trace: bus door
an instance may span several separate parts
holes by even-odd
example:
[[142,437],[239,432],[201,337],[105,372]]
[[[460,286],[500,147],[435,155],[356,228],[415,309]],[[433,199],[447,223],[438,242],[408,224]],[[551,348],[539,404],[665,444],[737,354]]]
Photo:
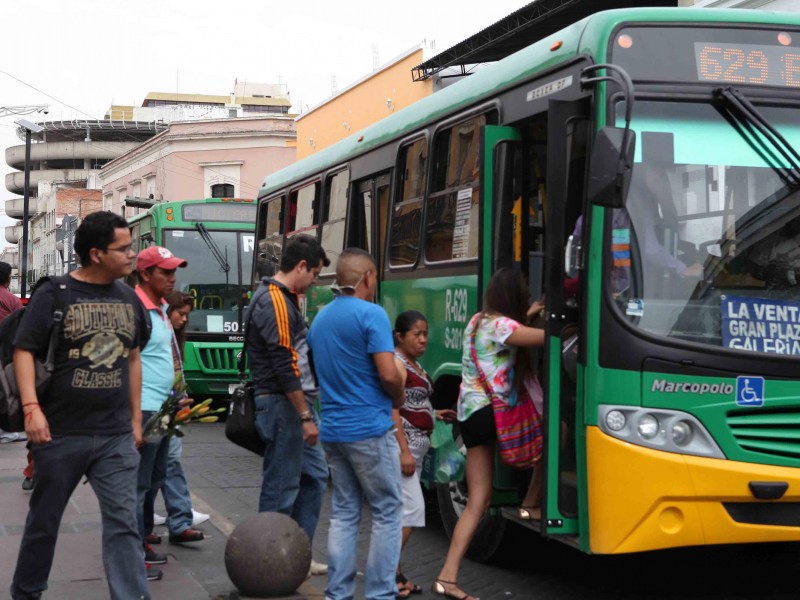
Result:
[[[582,210],[583,184],[586,156],[589,105],[587,99],[575,102],[551,101],[548,112],[530,118],[511,127],[485,127],[484,135],[483,221],[481,279],[479,285],[482,290],[494,271],[505,266],[519,268],[527,277],[532,300],[546,297],[547,315],[532,324],[546,329],[545,348],[531,350],[531,361],[536,367],[544,392],[545,448],[540,468],[544,469],[543,520],[533,526],[552,535],[577,535],[578,504],[575,443],[580,430],[576,425],[577,377],[574,368],[566,369],[562,363],[562,348],[575,343],[580,326],[580,305],[575,282],[564,279],[564,246]],[[520,479],[520,473],[502,466],[498,460],[495,478],[493,505],[501,507],[504,515],[513,518],[516,512],[511,506],[524,495],[528,479]],[[513,500],[508,496],[511,489],[517,492]]]
[[574,101],[551,100],[549,104],[546,178],[547,204],[544,217],[546,222],[544,284],[547,308],[544,366],[541,376],[545,397],[546,447],[544,457],[545,477],[542,525],[548,534],[577,536],[580,499],[582,464],[580,448],[585,447],[581,402],[579,365],[577,357],[584,312],[580,297],[580,281],[565,278],[565,249],[569,237],[580,229],[588,155],[590,102],[588,97]]
[[[354,186],[355,192],[349,213],[346,247],[357,247],[368,251],[373,257],[377,266],[379,283],[382,279],[389,202],[390,176],[386,173],[358,181]],[[376,302],[380,302],[380,284],[376,292]]]

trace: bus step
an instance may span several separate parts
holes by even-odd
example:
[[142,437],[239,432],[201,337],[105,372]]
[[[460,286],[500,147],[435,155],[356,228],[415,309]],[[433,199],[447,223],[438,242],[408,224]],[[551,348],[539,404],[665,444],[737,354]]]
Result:
[[527,520],[519,518],[518,514],[517,507],[503,507],[500,512],[503,517],[521,525],[534,531],[541,533],[541,525],[540,521]]

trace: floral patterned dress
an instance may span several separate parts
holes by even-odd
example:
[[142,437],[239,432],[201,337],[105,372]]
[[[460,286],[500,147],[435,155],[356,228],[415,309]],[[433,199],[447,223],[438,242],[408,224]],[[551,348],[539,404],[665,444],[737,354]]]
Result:
[[509,398],[512,383],[509,378],[515,363],[517,347],[504,343],[521,324],[513,319],[503,316],[478,313],[471,318],[466,328],[465,333],[462,358],[462,380],[457,408],[457,417],[459,421],[465,421],[473,414],[482,408],[491,405],[491,400],[486,394],[481,383],[479,373],[472,355],[471,344],[472,333],[480,320],[475,337],[475,349],[481,369],[493,391],[502,398]]

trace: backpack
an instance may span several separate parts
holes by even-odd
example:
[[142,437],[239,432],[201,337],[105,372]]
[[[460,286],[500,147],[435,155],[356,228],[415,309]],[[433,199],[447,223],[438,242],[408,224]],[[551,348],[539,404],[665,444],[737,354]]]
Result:
[[[11,432],[24,431],[24,417],[18,388],[13,368],[14,339],[25,310],[24,306],[12,313],[0,322],[0,429]],[[57,346],[61,323],[66,309],[65,296],[68,291],[69,275],[54,277],[42,277],[36,284],[31,292],[31,297],[44,281],[52,280],[54,284],[53,322],[46,356],[44,362],[38,357],[34,357],[36,391],[39,398],[47,391],[54,367],[55,351]]]

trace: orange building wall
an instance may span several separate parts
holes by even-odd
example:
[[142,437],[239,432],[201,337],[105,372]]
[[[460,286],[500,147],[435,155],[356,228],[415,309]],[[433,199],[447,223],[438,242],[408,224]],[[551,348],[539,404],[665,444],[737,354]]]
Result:
[[423,52],[420,48],[355,85],[329,101],[300,116],[296,121],[297,133],[297,159],[299,160],[339,141],[431,94],[433,89],[431,80],[413,82],[411,75],[412,68],[423,62]]

